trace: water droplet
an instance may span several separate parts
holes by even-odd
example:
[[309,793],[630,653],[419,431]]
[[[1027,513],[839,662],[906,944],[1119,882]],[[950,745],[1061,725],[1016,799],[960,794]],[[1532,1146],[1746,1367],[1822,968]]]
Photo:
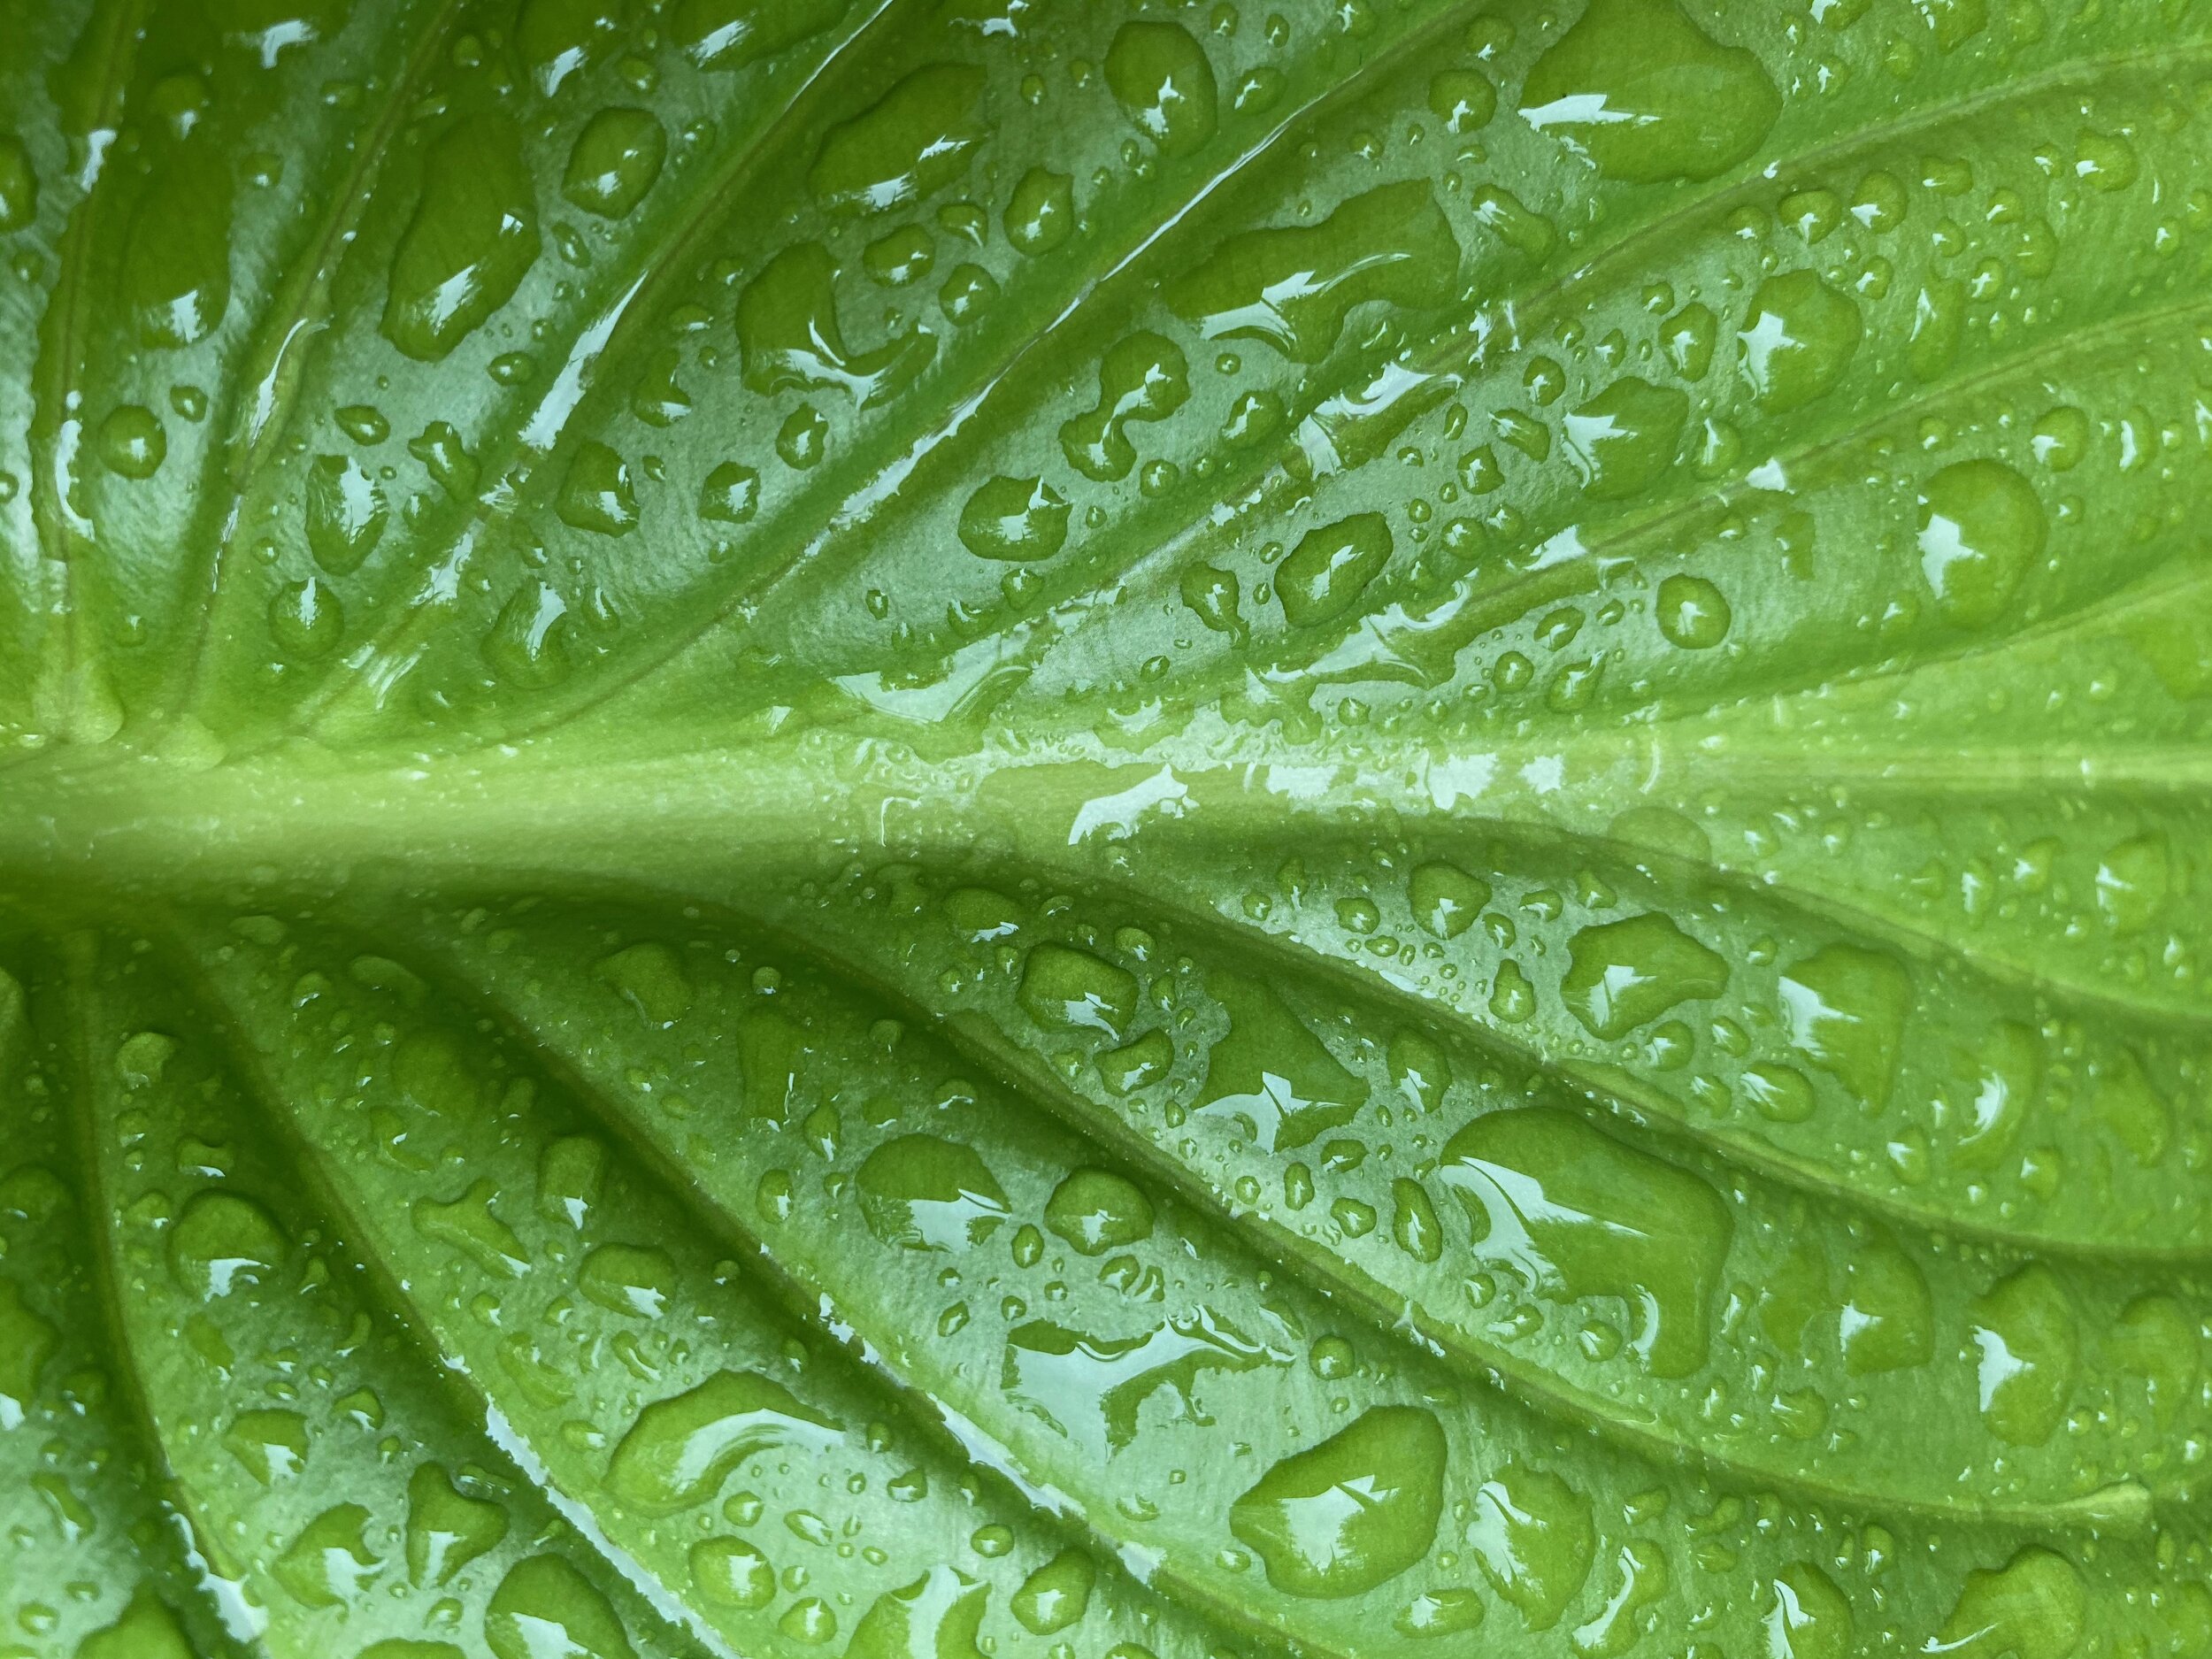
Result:
[[1857,303],[1809,271],[1800,270],[1772,278],[1763,284],[1750,306],[1747,322],[1738,336],[1742,373],[1764,409],[1779,414],[1801,408],[1826,394],[1839,382],[1855,354],[1864,329]]
[[1548,1630],[1555,1624],[1586,1579],[1594,1555],[1595,1540],[1589,1502],[1556,1475],[1514,1461],[1499,1471],[1476,1494],[1476,1513],[1467,1530],[1467,1540],[1492,1586],[1518,1609],[1531,1632]]
[[272,639],[281,657],[298,663],[317,660],[334,650],[343,635],[343,609],[333,590],[319,578],[311,576],[285,584],[273,595],[267,614]]
[[1430,1551],[1440,1515],[1448,1443],[1434,1415],[1412,1406],[1374,1408],[1330,1439],[1277,1463],[1231,1507],[1232,1532],[1260,1555],[1271,1585],[1293,1596],[1335,1599],[1360,1594],[1409,1569]]
[[490,1600],[484,1619],[485,1639],[498,1659],[636,1659],[623,1624],[608,1600],[567,1562],[549,1555],[525,1558],[508,1571]]
[[695,63],[709,71],[729,71],[762,59],[821,32],[844,14],[849,0],[778,0],[772,4],[758,0],[679,0],[672,12],[672,34]]
[[702,1597],[712,1604],[754,1611],[768,1605],[776,1594],[775,1575],[770,1560],[755,1545],[736,1537],[719,1535],[698,1541],[689,1551],[688,1564],[695,1586]]
[[305,1466],[309,1445],[306,1421],[296,1411],[273,1408],[241,1411],[223,1435],[223,1445],[259,1483],[268,1486],[299,1473]]
[[56,1350],[60,1335],[58,1327],[27,1304],[19,1287],[12,1281],[0,1280],[0,1431],[18,1427],[35,1395],[40,1371]]
[[1111,481],[1125,477],[1135,465],[1135,449],[1125,429],[1131,421],[1163,421],[1188,399],[1187,361],[1179,348],[1162,335],[1142,330],[1122,340],[1105,353],[1099,370],[1100,400],[1091,411],[1071,419],[1060,429],[1061,448],[1071,466],[1095,481]]
[[1439,1217],[1427,1194],[1417,1182],[1401,1177],[1391,1183],[1394,1205],[1392,1233],[1396,1246],[1417,1262],[1433,1263],[1441,1257],[1442,1231]]
[[1618,501],[1631,498],[1655,484],[1674,463],[1690,404],[1685,393],[1626,376],[1565,416],[1563,425],[1568,456],[1583,480],[1586,491],[1595,501]]
[[609,15],[605,0],[526,0],[516,25],[516,42],[525,61],[531,66],[548,97],[553,95],[569,77],[611,46],[619,28],[618,18]]
[[408,1485],[409,1507],[404,1536],[410,1581],[418,1586],[447,1584],[464,1566],[495,1548],[507,1534],[510,1521],[504,1508],[489,1500],[468,1497],[458,1491],[444,1470],[433,1463],[418,1466]]
[[1248,338],[1263,341],[1295,362],[1317,363],[1333,347],[1353,307],[1374,300],[1405,307],[1439,307],[1453,298],[1462,250],[1427,183],[1417,180],[1384,187],[1348,200],[1318,225],[1250,231],[1232,237],[1164,289],[1168,308],[1210,339]]
[[167,453],[165,431],[157,416],[142,405],[127,404],[115,408],[101,424],[98,439],[99,454],[104,464],[118,475],[135,480],[150,480],[162,466]]
[[1079,1549],[1067,1548],[1030,1574],[1013,1595],[1010,1605],[1016,1617],[1033,1635],[1049,1635],[1070,1627],[1081,1619],[1087,1609],[1098,1571],[1091,1559]]
[[1486,126],[1494,118],[1498,102],[1495,88],[1481,72],[1471,70],[1448,70],[1431,78],[1426,99],[1430,109],[1445,126],[1447,131],[1455,135],[1470,134]]
[[310,1609],[344,1606],[360,1594],[379,1572],[381,1564],[369,1548],[363,1533],[372,1520],[368,1510],[357,1503],[343,1503],[326,1509],[315,1517],[270,1565],[271,1573],[295,1600]]
[[1983,626],[2002,614],[2024,575],[2042,554],[2047,534],[2047,518],[2033,488],[2016,470],[1993,460],[1979,459],[1947,465],[1929,479],[1919,498],[1919,545],[1923,574],[1948,620],[1963,626]]
[[542,1217],[580,1232],[588,1215],[598,1202],[604,1179],[606,1151],[597,1141],[583,1136],[569,1136],[550,1142],[540,1158],[537,1178],[537,1210]]
[[1379,513],[1364,512],[1308,532],[1279,571],[1275,586],[1286,618],[1294,626],[1314,626],[1333,620],[1350,610],[1389,559],[1394,542],[1386,520]]
[[480,112],[464,117],[432,145],[424,160],[422,196],[394,257],[381,330],[404,355],[420,361],[440,361],[511,297],[541,250],[534,194],[521,153],[521,134],[510,119]]
[[1082,1256],[1094,1256],[1141,1243],[1151,1235],[1155,1217],[1153,1207],[1142,1191],[1126,1179],[1104,1170],[1087,1169],[1076,1171],[1059,1184],[1049,1199],[1044,1213],[1045,1225]]
[[1368,1099],[1367,1083],[1347,1070],[1269,986],[1217,968],[1207,972],[1207,988],[1228,1016],[1227,1030],[1211,1045],[1205,1078],[1193,1110],[1235,1116],[1264,1151],[1287,1151],[1308,1144],[1322,1133],[1350,1122]]
[[1005,560],[1033,560],[1049,557],[1059,550],[1065,540],[1071,505],[1059,492],[1036,477],[1020,478],[998,475],[984,483],[970,496],[960,515],[957,534],[970,551],[981,557]]
[[616,1312],[651,1320],[661,1318],[676,1292],[676,1267],[667,1253],[657,1248],[610,1245],[597,1248],[587,1256],[579,1274],[579,1288],[592,1301]]
[[1008,240],[1018,250],[1034,257],[1048,253],[1063,244],[1074,227],[1074,211],[1071,177],[1041,167],[1031,167],[1017,184],[1005,211],[1004,222]]
[[1633,1647],[1645,1630],[1645,1610],[1665,1597],[1671,1577],[1665,1556],[1656,1546],[1645,1540],[1632,1539],[1620,1545],[1614,1559],[1614,1586],[1596,1616],[1572,1632],[1570,1643],[1578,1659],[1617,1659]]
[[2114,933],[2125,936],[2141,931],[2168,915],[2172,885],[2172,864],[2163,835],[2151,834],[2134,838],[2109,849],[2100,860],[2094,879],[2097,907]]
[[657,117],[642,109],[618,107],[600,111],[581,131],[572,150],[564,179],[564,196],[575,206],[606,219],[620,219],[630,213],[656,182],[665,161],[668,139]]
[[1952,1151],[1953,1167],[1963,1170],[1990,1168],[2013,1144],[2039,1087],[2043,1067],[2042,1041],[2033,1030],[2016,1021],[1998,1021],[1990,1025],[1973,1056],[1968,1096],[1958,1104],[1959,1138]]
[[1194,1403],[1192,1390],[1202,1371],[1248,1371],[1280,1357],[1202,1308],[1197,1313],[1171,1319],[1134,1337],[1106,1338],[1087,1335],[1045,1320],[1018,1325],[1008,1337],[1001,1380],[1009,1396],[1102,1459],[1126,1447],[1136,1437],[1140,1409],[1157,1391],[1171,1388],[1190,1421],[1210,1422]]
[[492,1205],[500,1189],[488,1179],[477,1180],[459,1198],[442,1203],[426,1198],[416,1201],[411,1211],[414,1230],[424,1239],[454,1248],[492,1276],[511,1279],[519,1275],[528,1265],[527,1251],[514,1233],[493,1213]]
[[1393,1627],[1402,1635],[1424,1640],[1463,1633],[1480,1627],[1487,1612],[1479,1595],[1471,1590],[1444,1587],[1418,1594],[1393,1617]]
[[1956,358],[1963,336],[1968,290],[1962,281],[1933,276],[1923,284],[1915,299],[1913,320],[1908,343],[1908,364],[1916,379],[1924,383],[1935,380],[1947,372]]
[[572,457],[556,504],[559,518],[572,527],[603,535],[619,537],[639,524],[639,509],[629,466],[620,455],[602,442],[587,440],[579,445]]
[[1760,1116],[1771,1122],[1792,1124],[1808,1121],[1816,1110],[1816,1097],[1812,1084],[1796,1069],[1776,1063],[1762,1063],[1747,1068],[1741,1078],[1742,1091]]
[[1571,964],[1561,982],[1561,997],[1585,1028],[1601,1040],[1617,1040],[1686,1000],[1719,996],[1726,987],[1729,970],[1725,959],[1686,935],[1665,915],[1654,911],[1617,922],[1583,928],[1571,941]]
[[1972,1339],[1979,1353],[1978,1386],[1982,1415],[1991,1432],[2010,1445],[2039,1446],[2047,1441],[2063,1417],[2071,1393],[2078,1356],[2078,1322],[2070,1303],[2055,1275],[2039,1263],[2015,1271],[1976,1302],[1970,1315]]
[[1763,141],[1781,110],[1781,97],[1752,51],[1722,46],[1689,19],[1671,0],[1593,0],[1576,24],[1530,69],[1520,113],[1537,130],[1555,133],[1611,178],[1638,183],[1710,179],[1749,157]]
[[1876,1374],[1926,1363],[1933,1355],[1934,1316],[1932,1295],[1922,1271],[1886,1233],[1870,1228],[1845,1263],[1846,1292],[1840,1310],[1839,1337],[1846,1369],[1854,1376]]
[[1853,1653],[1853,1619],[1849,1602],[1826,1575],[1809,1563],[1800,1562],[1783,1568],[1769,1584],[1763,1619],[1766,1635],[1766,1659],[1850,1659]]
[[982,1659],[975,1640],[989,1594],[988,1586],[949,1565],[940,1563],[909,1586],[879,1594],[855,1626],[845,1659]]
[[748,287],[738,303],[737,328],[746,385],[765,396],[789,389],[842,388],[863,408],[887,402],[910,383],[934,356],[935,339],[918,329],[895,335],[872,352],[855,352],[843,342],[833,285],[834,268],[826,248],[810,242],[780,252]]
[[1432,1113],[1440,1107],[1453,1075],[1450,1062],[1441,1047],[1420,1031],[1407,1026],[1394,1035],[1386,1057],[1386,1068],[1393,1085],[1403,1090],[1419,1103],[1424,1112]]
[[2070,472],[2087,457],[2093,439],[2093,427],[2086,412],[2073,405],[2058,405],[2047,411],[2036,423],[2031,441],[2032,450],[2037,459],[2055,472]]
[[1006,1195],[987,1166],[973,1149],[932,1135],[909,1134],[889,1141],[872,1152],[856,1171],[856,1181],[863,1218],[871,1232],[884,1242],[910,1249],[961,1251],[985,1241],[1010,1213]]
[[664,1030],[683,1018],[691,1007],[692,989],[680,957],[669,946],[649,940],[601,959],[594,967],[595,976],[615,989],[650,1026]]
[[1731,1215],[1714,1188],[1694,1174],[1625,1145],[1570,1113],[1545,1107],[1494,1112],[1473,1120],[1446,1143],[1434,1179],[1457,1192],[1468,1215],[1477,1253],[1510,1264],[1536,1293],[1555,1298],[1616,1297],[1627,1304],[1632,1347],[1655,1377],[1685,1377],[1702,1366],[1709,1352],[1713,1308],[1733,1233]]
[[829,131],[808,179],[817,196],[831,206],[879,213],[918,201],[963,176],[986,134],[981,105],[987,77],[982,68],[969,65],[937,65],[921,68],[903,79],[868,111]]
[[1869,1110],[1878,1111],[1887,1103],[1896,1077],[1905,1018],[1912,1004],[1912,983],[1903,969],[1887,955],[1847,945],[1832,945],[1787,970],[1777,987],[1793,1043],[1815,1064],[1836,1076]]
[[309,470],[304,495],[304,528],[310,549],[319,566],[334,575],[344,575],[357,569],[376,548],[388,521],[386,503],[380,486],[359,464],[344,456],[326,455],[317,457]]
[[702,519],[735,526],[750,521],[757,511],[759,497],[759,474],[756,469],[732,461],[717,465],[703,481],[698,511]]
[[1138,1010],[1139,985],[1132,974],[1088,953],[1059,944],[1043,943],[1032,949],[1025,963],[1018,995],[1022,1008],[1038,1023],[1058,1029],[1097,1031],[1119,1042]]
[[2003,1569],[1969,1572],[1960,1598],[1936,1639],[1924,1645],[1924,1650],[1957,1659],[2071,1659],[2085,1632],[2088,1613],[2086,1591],[2078,1571],[2063,1557],[2046,1548],[2032,1546],[2017,1552]]
[[76,1647],[74,1659],[194,1659],[195,1649],[180,1627],[173,1614],[150,1590],[141,1589],[115,1623],[88,1634]]
[[1732,621],[1732,612],[1721,589],[1704,579],[1684,574],[1667,577],[1660,585],[1656,600],[1656,614],[1661,633],[1671,644],[1685,649],[1709,649],[1724,641]]
[[480,645],[481,656],[503,680],[524,689],[545,689],[559,683],[571,669],[567,639],[570,628],[565,598],[542,580],[531,578],[509,597]]
[[35,165],[25,142],[12,134],[0,135],[0,234],[13,233],[31,224],[36,217],[38,200],[38,182]]
[[610,1463],[606,1484],[622,1501],[646,1510],[669,1510],[706,1502],[738,1464],[764,1450],[781,1447],[817,1455],[838,1443],[842,1426],[805,1405],[780,1384],[757,1373],[724,1370],[687,1392],[647,1406],[618,1444]]
[[1164,156],[1175,158],[1195,150],[1214,135],[1217,122],[1217,87],[1211,67],[1198,42],[1181,26],[1167,21],[1134,21],[1123,24],[1108,50],[1104,66],[1107,84],[1129,120],[1155,142]]
[[255,1202],[227,1192],[202,1192],[187,1204],[171,1233],[168,1253],[179,1283],[191,1294],[205,1302],[243,1289],[256,1290],[273,1286],[288,1255],[288,1242],[267,1210]]
[[234,192],[229,157],[204,152],[203,141],[157,163],[131,219],[124,254],[120,286],[137,323],[140,343],[153,348],[182,348],[199,342],[222,324],[231,304],[230,241]]

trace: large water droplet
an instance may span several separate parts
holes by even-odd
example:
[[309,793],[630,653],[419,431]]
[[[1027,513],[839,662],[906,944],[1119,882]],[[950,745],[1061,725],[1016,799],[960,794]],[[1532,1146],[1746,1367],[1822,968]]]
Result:
[[1003,560],[1046,559],[1057,552],[1064,542],[1071,508],[1065,497],[1038,477],[1017,478],[1002,475],[990,479],[976,489],[962,510],[957,528],[962,543],[979,557]]
[[1655,1376],[1685,1377],[1706,1363],[1713,1310],[1732,1236],[1732,1221],[1718,1194],[1694,1174],[1629,1147],[1566,1111],[1525,1108],[1488,1114],[1466,1125],[1446,1144],[1434,1179],[1457,1191],[1468,1213],[1478,1253],[1507,1261],[1538,1293],[1556,1297],[1608,1296],[1626,1303],[1633,1347]]
[[1097,1576],[1097,1568],[1088,1555],[1077,1548],[1065,1549],[1028,1576],[1011,1599],[1010,1607],[1024,1628],[1037,1635],[1051,1635],[1077,1623],[1087,1611]]
[[1264,341],[1296,362],[1317,363],[1335,345],[1352,307],[1373,300],[1412,308],[1442,305],[1453,296],[1462,252],[1427,183],[1417,180],[1381,188],[1348,200],[1318,225],[1250,231],[1230,238],[1193,268],[1169,282],[1163,294],[1169,308],[1210,339],[1243,337]]
[[1721,995],[1728,982],[1727,960],[1684,933],[1667,916],[1655,911],[1617,922],[1583,928],[1571,941],[1571,964],[1560,984],[1563,1001],[1593,1035],[1609,1041],[1620,1038],[1686,1000]]
[[1920,1268],[1885,1231],[1870,1227],[1845,1263],[1846,1292],[1840,1309],[1839,1337],[1846,1368],[1853,1376],[1874,1374],[1925,1363],[1933,1355],[1934,1316],[1932,1294]]
[[832,206],[881,212],[918,201],[963,175],[985,134],[981,104],[987,77],[982,68],[969,65],[934,65],[918,70],[899,82],[871,110],[828,132],[808,179],[818,198]]
[[1198,1375],[1205,1371],[1248,1371],[1279,1357],[1202,1309],[1132,1338],[1102,1338],[1071,1331],[1048,1321],[1031,1321],[1009,1333],[1002,1379],[1008,1395],[1102,1458],[1127,1446],[1136,1436],[1140,1409],[1161,1388],[1172,1389],[1188,1419],[1210,1422],[1193,1404],[1192,1390]]
[[973,1148],[931,1135],[909,1134],[889,1141],[870,1153],[855,1175],[862,1217],[871,1232],[885,1242],[910,1249],[963,1251],[987,1240],[1010,1212],[1006,1194]]
[[1946,466],[1929,479],[1919,497],[1919,546],[1922,572],[1947,618],[1962,626],[1982,626],[2002,615],[2025,574],[2042,555],[2047,534],[2047,517],[2032,485],[2016,470],[1994,460],[1977,459]]
[[1164,21],[1134,21],[1123,24],[1108,50],[1104,69],[1108,85],[1130,121],[1154,141],[1164,156],[1178,157],[1196,150],[1213,135],[1217,124],[1217,88],[1210,63],[1196,40],[1179,24]]
[[426,1463],[415,1470],[408,1486],[409,1507],[404,1536],[410,1580],[417,1586],[445,1585],[466,1564],[490,1551],[505,1537],[510,1523],[505,1509],[493,1501],[466,1496],[457,1488],[442,1467]]
[[1467,1540],[1492,1586],[1518,1609],[1531,1632],[1553,1628],[1583,1586],[1594,1557],[1595,1538],[1589,1502],[1557,1475],[1516,1462],[1504,1466],[1476,1493],[1475,1517],[1467,1525]]
[[1599,501],[1626,501],[1655,484],[1673,464],[1689,409],[1687,396],[1676,388],[1658,387],[1636,377],[1624,377],[1567,415],[1563,425],[1568,456],[1583,480],[1586,494]]
[[673,36],[699,66],[712,71],[730,71],[755,62],[819,33],[843,15],[849,0],[679,0],[672,13]]
[[511,297],[541,250],[534,193],[521,152],[521,134],[510,119],[480,112],[465,117],[432,145],[424,160],[422,196],[394,257],[381,330],[404,355],[426,362],[441,360]]
[[1763,139],[1781,110],[1780,96],[1753,52],[1717,43],[1671,0],[1591,0],[1578,22],[1531,68],[1519,111],[1533,128],[1555,134],[1590,157],[1606,176],[1633,182],[1709,179],[1748,157]]
[[654,114],[641,109],[619,107],[600,111],[580,133],[572,150],[564,178],[564,195],[572,204],[602,217],[618,219],[630,213],[657,181],[667,155],[666,133]]
[[786,250],[772,258],[741,296],[735,319],[746,385],[766,396],[790,389],[842,388],[864,409],[889,400],[912,380],[935,353],[935,338],[918,328],[894,336],[872,351],[856,352],[843,342],[834,289],[834,268],[826,247],[809,242]]
[[1789,968],[1778,983],[1782,1010],[1793,1044],[1816,1064],[1835,1075],[1869,1110],[1878,1111],[1887,1103],[1896,1077],[1905,1019],[1912,1005],[1912,983],[1903,968],[1887,955],[1849,945],[1831,945]]
[[1286,1151],[1310,1143],[1317,1134],[1351,1121],[1369,1097],[1368,1084],[1347,1070],[1269,986],[1260,981],[1217,968],[1207,972],[1207,988],[1228,1016],[1228,1027],[1210,1051],[1206,1076],[1193,1110],[1233,1115],[1264,1151]]
[[1809,1563],[1800,1562],[1786,1567],[1770,1582],[1763,1620],[1766,1635],[1766,1659],[1851,1659],[1853,1653],[1853,1619],[1849,1601],[1822,1571]]
[[363,1534],[372,1520],[369,1511],[358,1503],[343,1503],[326,1509],[315,1517],[271,1564],[271,1573],[295,1600],[309,1608],[328,1608],[346,1605],[360,1595],[380,1571],[380,1563],[370,1550]]
[[669,1510],[704,1502],[740,1463],[763,1450],[781,1446],[817,1455],[839,1441],[841,1426],[805,1405],[780,1384],[757,1373],[725,1370],[691,1390],[647,1406],[617,1447],[610,1463],[606,1485],[622,1500],[646,1510]]
[[1028,955],[1018,994],[1021,1007],[1040,1023],[1057,1029],[1097,1031],[1119,1042],[1137,1012],[1140,989],[1133,975],[1083,950],[1046,942],[1034,948]]
[[2070,1399],[2078,1357],[2078,1322],[2072,1306],[2055,1275],[2039,1263],[2014,1272],[1976,1302],[1970,1314],[1971,1335],[1979,1354],[1978,1375],[1980,1404],[1985,1422],[1993,1432],[2010,1445],[2039,1446],[2047,1442],[2058,1427]]
[[2087,1594],[2079,1571],[2062,1556],[2039,1546],[2020,1550],[2001,1570],[1970,1571],[1956,1605],[1934,1640],[1924,1645],[1923,1651],[1945,1655],[1945,1659],[2071,1659],[2085,1632],[2087,1620]]
[[492,1597],[484,1617],[485,1638],[497,1659],[636,1659],[619,1617],[604,1596],[567,1562],[552,1555],[537,1555],[518,1563],[508,1571]]
[[855,1626],[844,1659],[982,1659],[976,1638],[989,1594],[988,1586],[950,1566],[939,1563],[910,1585],[879,1595]]
[[1432,1543],[1441,1510],[1448,1442],[1434,1415],[1417,1407],[1397,1406],[1372,1409],[1330,1440],[1278,1462],[1231,1509],[1232,1532],[1258,1553],[1271,1585],[1289,1594],[1314,1599],[1356,1596],[1402,1573],[1425,1556]]
[[1082,1255],[1091,1256],[1141,1243],[1151,1234],[1155,1219],[1153,1206],[1141,1188],[1119,1175],[1096,1169],[1082,1169],[1071,1173],[1055,1190],[1044,1210],[1045,1225]]
[[1135,449],[1125,429],[1133,421],[1163,421],[1188,399],[1187,360],[1179,348],[1162,335],[1142,330],[1117,343],[1103,355],[1099,372],[1100,400],[1090,411],[1071,418],[1060,429],[1063,454],[1078,471],[1097,481],[1111,481],[1125,477],[1135,465]]
[[388,511],[381,487],[359,464],[343,456],[319,456],[310,467],[304,494],[304,527],[309,548],[319,566],[334,575],[344,575],[357,568],[375,549],[388,523]]
[[1349,611],[1389,559],[1394,543],[1387,522],[1380,513],[1363,512],[1308,532],[1279,570],[1275,585],[1287,620],[1294,626],[1315,626],[1333,620]]
[[1864,326],[1856,303],[1809,271],[1800,270],[1772,278],[1760,287],[1738,338],[1743,374],[1764,408],[1778,414],[1802,407],[1827,393],[1841,380],[1860,343]]
[[188,1293],[204,1301],[228,1295],[242,1289],[257,1289],[273,1285],[288,1256],[288,1242],[267,1210],[253,1201],[227,1192],[202,1192],[187,1204],[168,1240],[170,1259],[178,1279]]

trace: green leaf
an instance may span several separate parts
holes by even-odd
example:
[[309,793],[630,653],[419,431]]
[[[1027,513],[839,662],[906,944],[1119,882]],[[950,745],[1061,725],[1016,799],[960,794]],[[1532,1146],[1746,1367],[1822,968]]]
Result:
[[1698,0],[1288,0],[1275,10],[929,0],[35,0],[0,33],[0,1656],[1201,1658],[1272,1652],[1405,1659],[1476,1642],[1557,1659],[2180,1655],[2212,1649],[2203,1448],[2212,1440],[2207,881],[2212,603],[2198,506],[2212,446],[2203,0],[1814,0],[1754,9]]

